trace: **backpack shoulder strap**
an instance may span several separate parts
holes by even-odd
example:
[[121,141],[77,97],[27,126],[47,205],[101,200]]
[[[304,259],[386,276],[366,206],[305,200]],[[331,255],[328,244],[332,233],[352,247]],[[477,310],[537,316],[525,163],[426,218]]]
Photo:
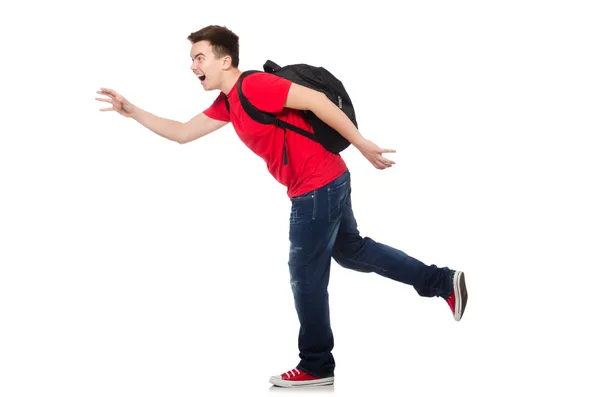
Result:
[[243,79],[249,75],[260,72],[256,70],[244,71],[238,81],[237,88],[240,101],[245,112],[254,120],[262,124],[273,124],[283,129],[291,130],[311,139],[314,138],[313,134],[294,125],[277,118],[275,114],[258,109],[253,105],[243,93],[242,86]]
[[230,106],[227,96],[228,95],[224,95],[224,99],[226,107],[228,112],[230,112]]
[[253,105],[244,94],[242,89],[242,85],[243,81],[246,77],[260,71],[254,70],[250,70],[242,73],[242,74],[238,80],[237,87],[238,96],[245,112],[254,120],[260,123],[265,124],[274,124],[276,117],[274,114],[260,110]]

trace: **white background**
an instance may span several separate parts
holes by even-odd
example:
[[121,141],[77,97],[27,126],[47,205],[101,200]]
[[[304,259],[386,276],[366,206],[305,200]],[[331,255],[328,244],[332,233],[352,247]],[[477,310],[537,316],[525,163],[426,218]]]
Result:
[[188,145],[178,145],[117,114],[97,111],[106,104],[94,101],[98,87],[112,87],[135,104],[162,117],[185,121],[210,105],[217,93],[204,91],[190,70],[188,34],[210,24],[226,25],[240,36],[242,70],[260,69],[267,58],[282,64],[301,62],[325,66],[343,81],[355,102],[362,134],[381,146],[397,149],[394,168],[377,171],[353,147],[343,154],[353,174],[353,200],[361,232],[431,264],[465,270],[470,298],[464,319],[456,324],[444,300],[420,298],[411,287],[378,276],[351,272],[332,262],[330,296],[337,365],[335,388],[315,391],[340,395],[467,396],[540,395],[551,391],[572,395],[597,393],[598,315],[599,238],[598,149],[600,91],[599,14],[592,1],[396,2],[370,1],[353,8],[344,1],[165,2],[152,6],[129,2],[51,2],[2,6],[0,30],[2,39],[0,175],[0,396],[148,396],[261,395],[274,391],[267,379],[297,365],[297,324],[287,269],[289,200],[261,161],[240,142],[230,126]]

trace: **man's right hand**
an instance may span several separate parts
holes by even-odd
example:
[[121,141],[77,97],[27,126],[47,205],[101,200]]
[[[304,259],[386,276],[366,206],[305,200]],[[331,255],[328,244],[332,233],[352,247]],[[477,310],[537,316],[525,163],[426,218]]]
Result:
[[106,88],[102,88],[96,93],[104,95],[107,97],[97,97],[96,100],[112,104],[112,107],[108,108],[101,108],[100,111],[115,111],[124,116],[131,118],[135,110],[135,106],[126,99],[121,95],[112,89]]

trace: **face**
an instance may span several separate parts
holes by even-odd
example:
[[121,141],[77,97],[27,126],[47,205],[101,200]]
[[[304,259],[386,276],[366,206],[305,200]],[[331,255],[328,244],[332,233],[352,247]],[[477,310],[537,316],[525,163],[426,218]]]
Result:
[[210,44],[206,41],[200,41],[200,42],[193,44],[190,53],[192,61],[191,69],[201,82],[202,85],[206,91],[217,89],[220,87],[221,79],[221,74],[227,65],[229,57],[217,58],[213,52]]

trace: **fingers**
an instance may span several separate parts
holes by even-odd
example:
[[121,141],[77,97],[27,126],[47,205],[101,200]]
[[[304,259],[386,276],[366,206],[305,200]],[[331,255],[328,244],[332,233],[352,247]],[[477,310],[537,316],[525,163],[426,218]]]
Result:
[[102,88],[98,91],[96,91],[96,93],[105,95],[115,100],[120,103],[122,103],[125,99],[113,89],[106,88]]
[[107,95],[106,96],[114,99],[115,98],[114,96],[102,91],[96,91],[97,94]]
[[105,102],[112,104],[115,109],[117,106],[122,108],[123,106],[123,101],[119,98],[112,95],[108,93],[100,91],[97,91],[97,93],[102,94],[108,95],[109,97],[110,98],[98,97],[94,98],[98,101]]
[[379,152],[380,154],[387,153],[396,153],[396,150],[394,149],[380,149]]
[[109,108],[102,108],[98,110],[103,112],[108,111],[116,111],[120,113],[120,111],[123,107],[122,103],[115,99],[111,97],[110,99],[106,98],[97,97],[95,98],[97,101],[109,103],[113,106]]
[[377,160],[383,167],[388,168],[395,164],[396,163],[392,160],[386,158],[381,154],[386,153],[396,153],[396,149],[382,149],[380,148],[376,157]]
[[116,96],[118,95],[116,91],[112,89],[108,88],[101,87],[99,92],[97,93],[104,93],[108,94],[112,96]]
[[391,165],[389,165],[383,162],[379,161],[372,161],[373,166],[377,169],[380,170],[382,170],[391,167]]
[[100,98],[97,97],[95,98],[97,101],[110,103],[114,107],[106,108],[102,108],[98,110],[102,111],[111,111],[116,110],[115,108],[114,99]]
[[377,157],[373,163],[376,168],[381,170],[384,169],[389,168],[396,164],[395,162],[380,155]]
[[378,157],[380,161],[391,166],[392,165],[396,163],[393,160],[386,158],[381,155],[378,156]]

